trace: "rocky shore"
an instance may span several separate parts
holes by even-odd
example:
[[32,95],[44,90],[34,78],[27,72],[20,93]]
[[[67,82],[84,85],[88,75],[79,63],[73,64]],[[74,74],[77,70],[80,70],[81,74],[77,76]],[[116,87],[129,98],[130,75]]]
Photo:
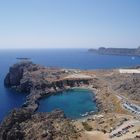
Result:
[[86,85],[86,86],[93,82],[93,79],[90,77],[72,77],[69,75],[73,75],[74,71],[67,71],[62,69],[54,68],[47,68],[34,64],[33,63],[28,61],[23,61],[25,62],[18,63],[9,68],[9,72],[6,77],[4,81],[5,86],[12,88],[20,92],[25,92],[29,93],[29,94],[26,101],[23,105],[24,108],[28,108],[29,109],[33,112],[38,108],[38,100],[44,97],[52,94],[61,91],[74,87],[78,87]]
[[36,111],[38,108],[40,99],[46,96],[49,96],[58,92],[77,87],[84,88],[90,88],[95,94],[99,109],[100,109],[98,115],[102,114],[105,120],[100,123],[100,118],[96,123],[96,128],[98,128],[98,131],[103,131],[103,128],[108,130],[108,134],[111,128],[108,124],[115,125],[107,120],[108,125],[102,122],[106,122],[106,120],[110,115],[110,121],[114,115],[119,114],[123,114],[124,116],[133,115],[125,110],[122,106],[122,100],[118,99],[118,95],[125,95],[126,98],[127,96],[129,101],[131,99],[139,103],[139,87],[138,89],[140,78],[139,80],[139,75],[131,74],[121,74],[116,70],[105,70],[83,71],[72,69],[65,69],[45,67],[35,64],[29,61],[24,61],[16,64],[10,67],[9,72],[5,78],[4,83],[6,87],[15,89],[20,92],[26,92],[28,93],[25,104],[23,103],[22,107],[17,109],[12,110],[10,114],[4,119],[0,126],[0,140],[13,140],[17,139],[22,140],[68,140],[73,140],[75,139],[84,140],[80,138],[83,133],[83,130],[79,130],[79,128],[75,127],[73,121],[65,117],[63,111],[57,110],[50,113],[37,113]]
[[[5,86],[11,88],[12,88],[20,92],[27,92],[28,94],[26,101],[22,106],[21,108],[13,110],[9,115],[5,118],[0,127],[0,139],[4,140],[19,139],[35,139],[35,137],[38,137],[37,139],[44,139],[42,138],[42,134],[41,132],[36,136],[36,134],[34,134],[30,137],[30,133],[25,133],[26,130],[22,130],[23,126],[26,128],[25,123],[29,125],[28,121],[29,122],[36,121],[40,122],[42,119],[47,121],[49,113],[43,113],[43,115],[40,113],[35,113],[38,107],[39,103],[38,101],[45,96],[48,96],[52,94],[56,93],[60,91],[66,90],[73,87],[78,87],[86,85],[88,85],[92,82],[92,78],[90,77],[78,77],[72,78],[67,76],[72,75],[76,72],[72,70],[69,70],[71,71],[55,68],[48,68],[40,66],[28,61],[24,61],[19,63],[15,64],[11,67],[10,66],[9,72],[6,77],[4,81]],[[62,123],[66,122],[70,125],[67,126],[67,125],[63,128],[66,132],[66,136],[60,137],[61,140],[64,139],[64,140],[69,139],[74,139],[72,135],[76,135],[76,132],[74,128],[70,130],[71,125],[70,124],[71,121],[65,118],[63,113],[61,112],[55,111],[49,114],[52,121],[57,118],[58,118],[58,127],[60,127]],[[43,137],[48,140],[55,139],[54,137],[59,137],[54,133],[58,133],[57,129],[53,129],[57,131],[52,133],[55,136],[50,136],[50,134],[44,134]],[[32,122],[31,126],[27,127],[29,130],[29,127],[33,127],[34,131],[38,131],[36,127],[35,129]],[[46,128],[47,130],[45,131],[53,131],[52,129],[48,130],[50,128]],[[69,136],[70,132],[68,131],[72,131],[73,134]],[[40,124],[40,125],[44,123],[43,120]],[[41,126],[41,129],[38,130],[41,131],[43,126]],[[68,127],[69,129],[65,129],[65,127]],[[51,122],[48,123],[51,124]],[[53,116],[58,116],[56,117]],[[55,126],[50,126],[53,127]]]

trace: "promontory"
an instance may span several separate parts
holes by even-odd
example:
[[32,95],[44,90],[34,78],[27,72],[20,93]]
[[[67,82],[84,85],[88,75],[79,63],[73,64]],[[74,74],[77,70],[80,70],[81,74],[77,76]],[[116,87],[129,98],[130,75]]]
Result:
[[136,48],[109,48],[101,47],[98,49],[90,49],[87,51],[100,54],[105,55],[123,55],[126,56],[124,55],[133,56],[140,56],[140,47]]

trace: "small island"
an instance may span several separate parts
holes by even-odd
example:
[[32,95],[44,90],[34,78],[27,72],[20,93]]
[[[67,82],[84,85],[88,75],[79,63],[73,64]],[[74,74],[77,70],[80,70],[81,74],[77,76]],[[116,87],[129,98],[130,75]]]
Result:
[[[135,136],[131,133],[131,129],[135,131],[135,135],[139,134],[140,116],[140,96],[139,92],[140,82],[139,67],[128,69],[120,69],[98,70],[84,70],[57,68],[46,67],[32,63],[34,62],[24,61],[15,64],[9,68],[9,72],[6,76],[4,81],[5,87],[21,92],[18,94],[23,94],[22,92],[28,93],[26,100],[21,107],[13,110],[9,113],[3,121],[0,126],[0,139],[5,140],[19,139],[22,140],[35,140],[33,139],[42,140],[85,140],[85,138],[92,139],[92,134],[96,137],[104,138],[108,140],[118,137],[122,134],[121,138],[128,139],[127,135],[129,132],[129,138]],[[51,95],[55,95],[61,91],[65,91],[74,88],[83,88],[90,89],[95,94],[95,98],[92,102],[97,102],[98,112],[94,113],[88,114],[82,118],[74,120],[65,116],[65,112],[62,110],[55,110],[49,113],[45,112],[36,112],[39,106],[39,101],[43,98],[45,98]],[[126,127],[128,131],[121,130]],[[128,128],[128,123],[131,128]]]
[[126,56],[124,55],[133,56],[140,56],[140,47],[132,49],[133,48],[109,48],[101,47],[98,49],[90,49],[87,51],[100,54],[105,55],[123,55]]

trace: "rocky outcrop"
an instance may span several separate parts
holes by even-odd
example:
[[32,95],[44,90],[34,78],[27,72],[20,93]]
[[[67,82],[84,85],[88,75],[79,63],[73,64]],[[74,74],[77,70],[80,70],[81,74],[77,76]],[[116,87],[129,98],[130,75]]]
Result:
[[140,88],[139,90],[140,84],[140,74],[134,73],[136,74],[125,74],[115,73],[109,76],[105,77],[105,80],[109,82],[109,84],[112,88],[115,92],[116,91],[122,95],[124,95],[130,99],[132,100],[139,101],[140,99]]
[[36,65],[29,61],[22,61],[24,62],[20,62],[15,64],[11,67],[10,66],[9,72],[6,76],[5,81],[4,79],[4,84],[7,86],[12,87],[16,86],[15,87],[20,85],[21,80],[26,72],[30,72],[35,71],[41,68],[40,67],[39,65]]
[[22,132],[19,124],[31,118],[31,114],[32,114],[30,111],[30,110],[22,108],[23,109],[15,109],[7,116],[3,122],[0,127],[0,139],[3,140],[9,140],[20,139],[22,140],[23,138],[23,134],[24,136],[23,132]]
[[28,139],[30,140],[34,139],[41,140],[61,140],[76,139],[78,135],[74,127],[71,123],[71,121],[66,119],[62,111],[57,111],[57,110],[50,113],[39,113],[32,116],[31,120],[28,121],[21,125],[22,129],[23,130],[25,134],[24,138],[28,140]]
[[65,140],[76,139],[78,136],[78,134],[75,129],[70,120],[66,119],[66,118],[63,112],[59,110],[56,110],[50,113],[38,113],[32,114],[29,110],[22,108],[21,109],[17,109],[12,111],[5,120],[0,127],[0,139],[3,140]]
[[26,103],[23,103],[22,107],[18,109],[15,109],[5,118],[0,127],[0,139],[3,140],[13,140],[17,139],[22,140],[36,140],[34,139],[41,140],[65,140],[76,139],[77,137],[77,133],[70,120],[66,119],[64,113],[61,111],[55,111],[51,113],[35,113],[39,105],[39,100],[45,96],[47,96],[54,93],[68,89],[72,87],[76,87],[85,85],[89,85],[92,81],[92,78],[64,78],[71,74],[75,72],[71,71],[66,71],[62,69],[54,68],[47,68],[34,64],[33,63],[28,61],[24,61],[13,65],[14,66],[10,67],[9,72],[5,78],[4,82],[5,86],[12,88],[21,92],[27,92],[29,93],[26,99]]
[[23,106],[24,107],[28,108],[33,111],[37,110],[39,103],[38,105],[38,100],[44,97],[45,96],[52,94],[55,92],[62,91],[72,87],[77,87],[83,85],[88,85],[93,80],[89,78],[85,79],[87,78],[82,79],[82,78],[75,79],[63,78],[65,77],[72,73],[70,70],[70,72],[66,72],[62,69],[54,68],[47,68],[31,63],[33,62],[28,61],[25,61],[15,64],[11,67],[10,66],[9,72],[6,77],[4,81],[5,86],[16,89],[18,91],[24,92],[28,92],[29,94],[29,96],[27,96],[27,99]]

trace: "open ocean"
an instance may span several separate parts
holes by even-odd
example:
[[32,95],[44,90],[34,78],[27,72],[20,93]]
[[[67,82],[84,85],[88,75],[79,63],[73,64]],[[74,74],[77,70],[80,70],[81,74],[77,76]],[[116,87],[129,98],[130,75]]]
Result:
[[123,56],[105,55],[101,55],[90,53],[85,49],[43,49],[33,50],[29,49],[31,50],[0,50],[0,121],[6,116],[11,109],[21,106],[22,104],[25,100],[26,94],[21,94],[10,90],[5,88],[3,82],[6,75],[8,71],[10,66],[18,61],[18,60],[15,59],[18,57],[29,57],[35,63],[47,66],[58,67],[68,68],[87,69],[104,69],[113,68],[126,67],[140,65],[140,57],[134,57],[133,60],[131,56]]

